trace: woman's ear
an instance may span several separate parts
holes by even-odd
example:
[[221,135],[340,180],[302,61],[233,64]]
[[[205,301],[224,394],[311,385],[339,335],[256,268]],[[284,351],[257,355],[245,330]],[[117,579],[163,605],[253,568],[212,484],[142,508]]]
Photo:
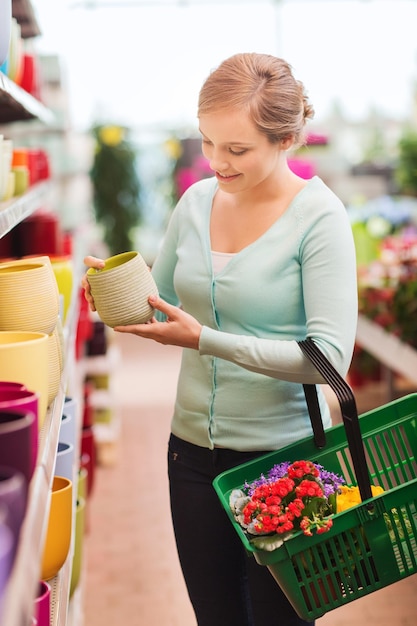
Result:
[[280,146],[282,150],[286,151],[291,149],[293,147],[294,141],[294,137],[291,135],[281,140]]

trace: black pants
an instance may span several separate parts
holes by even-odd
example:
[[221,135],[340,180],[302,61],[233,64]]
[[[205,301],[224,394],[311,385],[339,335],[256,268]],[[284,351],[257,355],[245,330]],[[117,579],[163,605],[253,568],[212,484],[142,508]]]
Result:
[[306,626],[315,622],[306,622],[299,617],[265,566],[259,566],[252,556],[248,556],[241,541],[229,520],[212,485],[212,481],[219,473],[259,456],[262,452],[243,453],[219,448],[212,450],[190,444],[171,434],[169,445],[168,462],[172,518],[180,562],[188,591],[197,619],[198,626]]

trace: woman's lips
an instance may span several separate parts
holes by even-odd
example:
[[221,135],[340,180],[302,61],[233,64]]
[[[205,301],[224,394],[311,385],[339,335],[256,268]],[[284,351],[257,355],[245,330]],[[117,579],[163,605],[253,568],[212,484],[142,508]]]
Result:
[[222,182],[228,183],[234,180],[240,176],[240,174],[230,175],[223,175],[216,171],[215,174],[218,180]]

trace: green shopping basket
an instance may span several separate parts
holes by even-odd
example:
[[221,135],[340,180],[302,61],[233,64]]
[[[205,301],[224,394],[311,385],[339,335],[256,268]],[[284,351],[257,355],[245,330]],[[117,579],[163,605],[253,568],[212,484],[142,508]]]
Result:
[[[332,610],[392,584],[417,572],[417,394],[411,394],[358,416],[352,390],[309,339],[299,343],[302,350],[313,362],[337,395],[342,411],[343,423],[325,431],[325,446],[319,451],[314,440],[308,438],[222,473],[212,482],[217,494],[244,546],[259,564],[267,567],[301,618],[309,622]],[[255,548],[242,528],[235,519],[229,504],[230,493],[266,473],[276,464],[286,461],[291,462],[302,459],[311,460],[322,465],[328,470],[342,475],[348,485],[358,484],[362,498],[362,503],[334,516],[332,528],[324,534],[307,537],[301,532],[296,533],[280,547],[270,552]],[[385,492],[375,497],[371,496],[371,484],[381,486]],[[314,431],[315,425],[310,401],[309,408]]]

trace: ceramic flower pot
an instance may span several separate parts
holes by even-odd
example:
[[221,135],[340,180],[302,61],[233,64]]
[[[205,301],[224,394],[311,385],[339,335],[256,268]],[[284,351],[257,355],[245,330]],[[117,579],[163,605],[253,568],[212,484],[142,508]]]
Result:
[[51,614],[51,587],[47,581],[43,580],[39,582],[37,593],[34,600],[34,605],[33,609],[34,617],[38,626],[50,626]]
[[78,474],[77,495],[77,499],[83,500],[85,504],[84,519],[84,532],[87,533],[89,529],[89,512],[88,505],[89,507],[88,496],[88,485],[87,487],[88,479],[88,471],[86,467],[80,466]]
[[63,367],[63,359],[60,339],[57,326],[56,326],[51,334],[48,335],[48,407],[54,401],[59,391]]
[[19,260],[0,264],[0,330],[15,331],[26,331],[41,332],[49,334],[54,330],[59,312],[59,296],[57,284],[50,263],[35,259],[28,259],[23,262]]
[[54,476],[51,491],[51,497],[47,529],[41,565],[41,578],[47,581],[56,576],[64,564],[68,556],[71,541],[72,523],[72,508],[73,504],[72,489],[72,481],[66,477]]
[[62,414],[59,435],[59,441],[68,442],[66,443],[72,444],[75,449],[77,442],[77,430],[75,418],[72,417],[71,413],[66,413],[66,412]]
[[24,388],[20,389],[16,386],[9,389],[0,387],[0,411],[21,412],[29,412],[34,414],[35,418],[31,428],[32,444],[32,460],[31,475],[36,466],[39,443],[39,428],[38,424],[39,400],[39,394],[28,390]]
[[2,465],[11,467],[22,473],[29,484],[33,471],[33,432],[35,417],[33,413],[29,412],[18,412],[4,411],[0,413],[0,461]]
[[54,473],[59,476],[63,476],[73,481],[74,479],[74,473],[75,451],[74,445],[68,442],[59,441],[57,448],[56,458],[55,465],[55,469]]
[[26,478],[21,472],[10,466],[0,466],[0,506],[5,507],[6,511],[5,520],[9,527],[13,535],[13,542],[12,559],[14,559],[19,539],[21,526],[23,522],[27,504],[28,491]]
[[70,256],[50,256],[52,267],[57,283],[59,292],[63,299],[62,312],[62,320],[65,322],[72,299],[73,283],[73,264]]
[[13,547],[14,543],[13,534],[6,521],[6,517],[7,511],[5,506],[0,506],[0,621],[3,611],[4,597],[13,562]]
[[10,43],[11,31],[12,15],[11,0],[6,0],[0,3],[0,64],[1,66],[8,56]]
[[80,467],[78,473],[77,493],[77,497],[86,501],[88,496],[87,489],[87,485],[88,471],[86,467]]
[[38,426],[42,428],[48,406],[49,378],[48,335],[43,333],[24,331],[0,331],[0,380],[7,381],[18,381],[28,389],[39,394]]
[[76,505],[75,526],[75,531],[74,546],[70,587],[70,597],[72,596],[79,582],[82,567],[83,555],[83,548],[85,529],[85,517],[86,503],[84,499],[78,498]]
[[133,324],[144,323],[153,317],[153,309],[148,302],[148,296],[153,295],[158,295],[157,287],[147,265],[141,255],[137,252],[126,252],[106,259],[104,268],[100,270],[89,268],[87,272],[87,278],[89,282],[97,311],[102,321],[110,327]]
[[[46,210],[40,209],[26,218],[15,226],[14,231],[19,242],[18,251],[19,256],[23,257],[30,255],[54,255],[62,253],[62,234],[58,217]],[[48,170],[47,165],[40,164],[42,170]],[[42,179],[47,177],[42,175]]]
[[15,391],[24,390],[27,388],[23,384],[19,382],[7,381],[0,381],[0,394],[4,391]]
[[[9,78],[19,85],[20,85],[23,72],[23,48],[22,29],[21,25],[15,17],[12,18],[9,53],[8,60],[8,72]],[[13,0],[12,1],[12,9],[13,7]]]
[[67,415],[74,419],[74,422],[77,423],[78,419],[79,404],[77,400],[70,396],[65,396],[63,410],[63,414]]
[[83,427],[81,433],[81,465],[87,468],[88,473],[87,490],[88,497],[91,496],[94,486],[96,458],[96,447],[93,426]]

